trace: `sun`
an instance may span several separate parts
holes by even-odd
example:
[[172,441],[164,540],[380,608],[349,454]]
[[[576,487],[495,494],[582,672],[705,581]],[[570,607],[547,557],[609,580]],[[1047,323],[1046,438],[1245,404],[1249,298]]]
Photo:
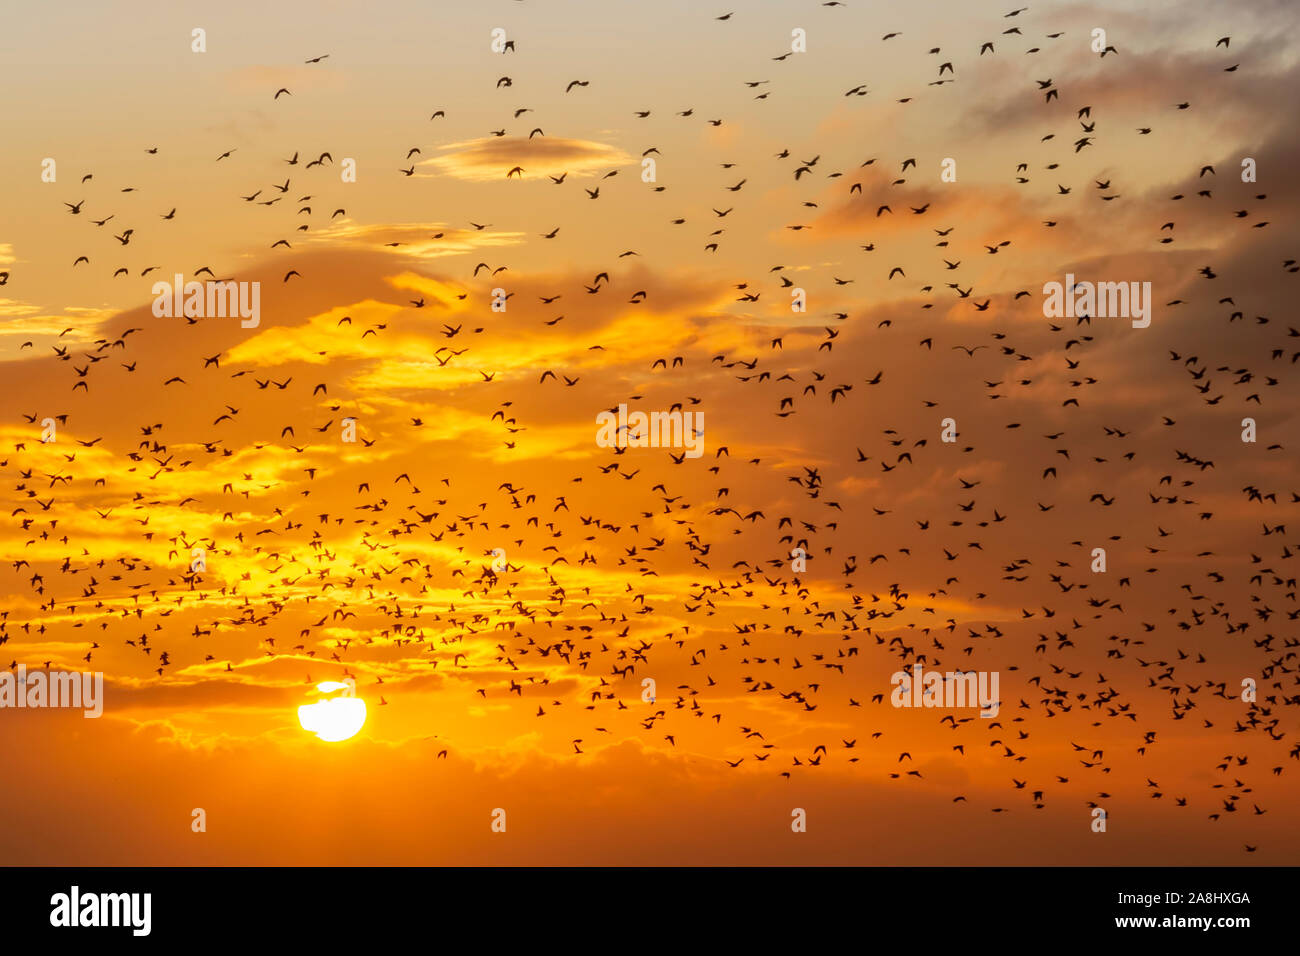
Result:
[[324,695],[344,690],[343,694],[298,707],[298,715],[301,726],[306,730],[315,733],[318,738],[327,742],[340,742],[355,736],[361,729],[366,721],[367,711],[364,701],[352,695],[352,684],[327,681],[317,685],[316,690]]

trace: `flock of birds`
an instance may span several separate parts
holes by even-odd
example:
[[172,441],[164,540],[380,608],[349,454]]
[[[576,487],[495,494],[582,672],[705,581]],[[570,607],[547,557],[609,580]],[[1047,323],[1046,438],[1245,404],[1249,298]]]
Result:
[[[191,352],[188,373],[157,376],[163,396],[211,407],[211,429],[203,434],[176,434],[156,405],[139,408],[138,434],[93,438],[77,429],[93,389],[120,393],[155,373],[138,344],[146,338],[186,355],[186,334],[216,319],[158,320],[123,328],[85,349],[57,342],[40,358],[35,339],[21,350],[67,384],[74,404],[28,410],[18,422],[32,436],[2,451],[14,597],[0,615],[9,668],[93,664],[128,647],[126,664],[117,655],[109,678],[165,682],[236,679],[271,658],[356,677],[362,694],[382,706],[402,701],[405,660],[418,659],[472,681],[476,670],[512,676],[485,678],[472,693],[509,703],[523,721],[583,710],[590,729],[571,740],[574,758],[620,735],[640,737],[648,747],[686,749],[705,723],[731,736],[727,753],[708,755],[788,780],[833,765],[898,785],[930,785],[890,707],[890,674],[918,663],[929,669],[1001,671],[1002,712],[993,720],[965,710],[903,713],[952,737],[932,759],[968,763],[993,814],[1046,809],[1055,793],[1105,808],[1113,798],[1143,796],[1215,823],[1266,814],[1253,795],[1255,773],[1283,776],[1299,758],[1295,553],[1284,518],[1300,495],[1276,484],[1285,448],[1272,437],[1232,454],[1212,452],[1205,418],[1220,403],[1264,418],[1266,399],[1294,384],[1300,333],[1266,312],[1250,288],[1220,289],[1219,266],[1203,268],[1150,330],[1043,318],[1037,289],[975,289],[972,256],[1015,256],[1019,241],[973,235],[941,199],[910,197],[920,175],[916,156],[807,157],[795,146],[772,156],[722,159],[718,193],[728,200],[668,220],[673,230],[707,224],[697,238],[702,255],[725,251],[727,219],[766,163],[804,193],[791,233],[815,232],[821,203],[866,204],[859,264],[832,269],[819,279],[851,296],[854,284],[882,279],[900,291],[916,321],[890,316],[871,324],[852,305],[819,317],[789,317],[787,295],[813,281],[793,265],[730,282],[741,309],[776,303],[785,325],[755,325],[753,355],[694,350],[688,343],[643,369],[678,409],[710,411],[704,388],[795,440],[832,426],[841,440],[802,465],[714,443],[698,461],[675,449],[594,449],[577,463],[551,462],[546,482],[531,486],[504,465],[489,481],[428,463],[385,474],[385,445],[425,427],[424,415],[383,431],[360,424],[361,446],[377,450],[357,487],[331,486],[332,505],[317,506],[346,408],[309,364],[278,377]],[[481,262],[448,281],[460,302],[481,303],[481,322],[458,313],[432,332],[438,369],[474,369],[499,399],[482,427],[499,433],[505,455],[542,416],[553,390],[589,389],[599,341],[574,354],[574,367],[533,368],[526,378],[475,365],[480,342],[508,335],[486,307],[504,266]],[[1009,165],[1008,181],[1075,201],[1128,202],[1121,169],[1079,187],[1078,166],[1103,138],[1144,137],[1196,104],[1173,103],[1137,130],[1107,126],[1107,109],[1072,98],[1049,78],[1025,84],[1025,105],[1043,131],[1037,152]],[[1167,355],[1187,392],[1169,388],[1166,407],[1125,408],[1089,396],[1108,381],[1100,350],[1117,336],[1200,322],[1254,357],[1227,365],[1186,348]],[[264,206],[283,218],[274,254],[294,255],[295,234],[313,233],[348,215],[319,196],[336,163],[331,150],[294,150],[289,156],[231,147],[213,158],[243,166],[251,184],[234,202]],[[164,278],[176,264],[132,261],[133,241],[184,213],[164,201],[149,222],[132,222],[102,192],[59,199],[71,242],[84,245],[69,267]],[[263,445],[304,463],[297,475],[260,483],[251,472],[208,491],[168,492],[180,474],[213,470],[240,451],[233,432],[257,417],[280,431]],[[1058,386],[1050,432],[1024,438],[1007,470],[1030,475],[1031,496],[978,462],[986,455],[970,424],[954,445],[940,441],[944,415],[983,422],[981,434],[1029,431],[1023,397]],[[1026,7],[1007,12],[997,35],[964,52],[917,48],[935,71],[930,87],[957,83],[969,59],[1025,56],[1064,41],[1060,30],[1032,40]],[[1169,246],[1180,219],[1207,217],[1222,231],[1268,228],[1263,187],[1238,211],[1209,186],[1162,202],[1152,244]],[[579,287],[556,287],[536,307],[597,295],[623,310],[654,303],[649,288],[634,288],[619,253]],[[1168,787],[1132,768],[1189,727],[1236,743],[1185,759],[1185,779]],[[870,223],[909,219],[908,236],[930,235],[931,260],[876,265],[888,239],[870,239]],[[356,328],[350,316],[338,320],[342,339],[382,339],[445,304],[419,296],[397,318]],[[987,400],[961,409],[934,398],[928,362],[970,382]],[[97,552],[96,522],[127,514],[143,555]],[[869,433],[868,403],[905,402],[927,416]],[[81,642],[77,661],[25,660],[24,643],[58,637]],[[1044,522],[1074,510],[1098,540],[1042,540]],[[1090,549],[1131,547],[1148,562],[1091,572]],[[229,531],[206,535],[157,505],[219,514]],[[1261,530],[1241,547],[1215,536],[1243,514]],[[1134,592],[1166,587],[1176,603],[1140,616]],[[623,112],[634,125],[666,111],[685,121],[697,110],[644,106]],[[124,477],[89,472],[87,453],[112,452]],[[54,416],[76,444],[39,442],[40,421]],[[579,187],[590,201],[608,202],[615,170]],[[224,657],[212,651],[217,637],[239,637],[257,654]],[[591,414],[644,396],[591,392]],[[412,178],[424,154],[418,145],[387,174]],[[531,110],[503,101],[500,139]],[[859,367],[886,340],[899,366]],[[288,263],[280,282],[311,283],[307,262]],[[641,701],[641,679],[671,673],[652,702]],[[780,89],[779,80],[742,80],[759,101]],[[598,94],[595,80],[573,79],[565,95]],[[515,97],[523,84],[504,73],[493,93]],[[193,547],[205,547],[210,571],[189,571]],[[812,742],[791,726],[841,727]],[[897,98],[896,105],[935,103],[942,91]],[[438,722],[439,739],[455,748],[455,720]],[[1204,792],[1185,792],[1186,780],[1213,771]],[[1241,678],[1258,682],[1258,700],[1241,701]],[[420,122],[441,124],[456,112],[449,103]],[[557,674],[577,678],[578,691],[557,694]],[[832,92],[868,104],[867,85]],[[283,423],[274,417],[292,400],[303,416]],[[23,553],[54,542],[63,560]],[[943,317],[955,301],[978,323]],[[293,91],[281,86],[269,98],[292,109]],[[1197,180],[1212,182],[1215,167],[1195,162]],[[548,176],[555,189],[573,189],[568,173]],[[794,571],[791,552],[807,554],[808,571]],[[532,117],[521,138],[546,137]],[[527,181],[522,160],[504,178]],[[916,486],[928,483],[933,495],[917,504]]]

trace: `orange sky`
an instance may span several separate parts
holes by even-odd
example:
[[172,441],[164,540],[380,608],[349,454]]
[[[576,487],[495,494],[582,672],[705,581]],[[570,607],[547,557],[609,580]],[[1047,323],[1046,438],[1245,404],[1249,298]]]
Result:
[[[685,1],[651,8],[491,3],[447,14],[404,3],[151,8],[15,13],[0,46],[15,102],[1,156],[0,303],[3,664],[105,673],[105,715],[2,709],[2,863],[1281,864],[1296,861],[1296,479],[1295,188],[1286,175],[1300,151],[1280,107],[1298,77],[1283,8],[1267,2],[1189,9],[946,3],[883,14],[859,2],[705,10]],[[999,673],[1001,713],[890,707],[891,674],[919,659],[928,668]],[[153,282],[200,271],[261,286],[261,322],[155,317]],[[1153,284],[1153,324],[1044,318],[1042,286],[1065,277]],[[704,453],[598,446],[596,416],[621,404],[650,413],[681,405],[704,416]],[[356,739],[328,745],[297,725],[313,683],[354,675],[370,717]],[[1099,58],[1088,46],[1099,25],[1119,52]],[[781,59],[795,27],[808,31],[808,51]],[[41,420],[60,415],[56,442],[41,443]],[[189,573],[191,547],[207,549],[207,571]],[[1106,833],[1091,831],[1093,804],[1109,813]],[[1107,573],[1089,571],[1094,547],[1107,549]],[[1257,443],[1239,440],[1244,416],[1257,421]],[[207,52],[190,52],[192,28],[206,29]],[[517,49],[488,50],[498,25]]]

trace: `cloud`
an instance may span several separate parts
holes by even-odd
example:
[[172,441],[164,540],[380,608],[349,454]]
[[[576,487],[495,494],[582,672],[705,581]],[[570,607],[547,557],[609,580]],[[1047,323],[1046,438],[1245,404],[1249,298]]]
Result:
[[364,246],[397,256],[426,260],[466,253],[476,249],[511,246],[523,242],[523,233],[455,228],[443,223],[380,223],[364,225],[348,219],[341,219],[318,231],[308,238],[307,243],[325,246]]
[[[8,318],[15,317],[28,317],[40,312],[40,307],[31,304],[10,299],[0,299],[0,317]],[[15,323],[7,322],[5,330],[7,331],[13,327]]]
[[[12,300],[0,300],[0,317],[4,320],[0,327],[0,356],[27,358],[49,354],[48,346],[54,344],[64,347],[71,345],[83,346],[94,341],[103,326],[116,314],[116,310],[70,306],[64,308],[64,314],[58,315],[45,314],[39,306]],[[22,344],[33,342],[35,349],[23,349]]]
[[524,137],[491,137],[456,143],[444,147],[444,155],[424,160],[419,166],[430,166],[442,173],[466,180],[487,180],[504,178],[512,168],[522,167],[524,179],[537,179],[545,175],[558,175],[566,173],[579,177],[635,162],[634,158],[616,147],[596,142],[538,135],[531,139]]

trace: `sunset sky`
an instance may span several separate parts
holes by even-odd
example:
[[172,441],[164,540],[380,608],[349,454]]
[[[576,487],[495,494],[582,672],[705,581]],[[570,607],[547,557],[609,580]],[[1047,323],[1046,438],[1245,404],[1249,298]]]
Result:
[[[0,69],[9,96],[0,161],[0,542],[0,664],[104,672],[105,714],[0,708],[0,864],[1292,864],[1300,858],[1296,481],[1300,142],[1290,118],[1300,72],[1289,3],[866,3],[430,3],[31,4],[5,12]],[[919,658],[926,668],[999,673],[1001,713],[890,706],[891,675]],[[154,316],[152,285],[178,275],[260,283],[261,324]],[[1152,283],[1153,322],[1044,317],[1044,283],[1077,280]],[[596,416],[617,407],[702,413],[705,452],[598,446]],[[296,717],[316,683],[351,676],[369,708],[364,730],[341,744],[316,740]],[[191,548],[206,549],[206,572],[190,574]],[[497,26],[516,49],[491,52]],[[1116,53],[1092,52],[1095,27]]]

